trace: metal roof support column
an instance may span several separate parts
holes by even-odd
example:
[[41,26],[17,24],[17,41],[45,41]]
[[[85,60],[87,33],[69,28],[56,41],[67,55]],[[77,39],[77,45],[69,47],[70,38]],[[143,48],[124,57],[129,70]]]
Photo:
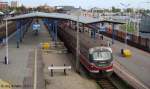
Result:
[[22,38],[23,32],[22,34],[23,26],[23,21],[21,19],[20,24],[20,42],[22,42]]
[[85,28],[84,30],[85,24],[82,24],[82,32],[84,32]]
[[55,41],[55,20],[53,20],[53,41]]
[[30,20],[29,19],[26,23],[25,28],[25,32],[24,35],[28,30],[28,28],[30,24]]
[[32,18],[30,21],[29,19],[29,23],[27,23],[26,31],[27,33],[28,29],[30,26],[33,20]]
[[55,40],[56,43],[57,39],[57,32],[58,28],[57,30],[58,22],[56,19],[54,25],[55,23],[55,32],[54,30],[55,34],[54,32],[55,36],[54,34]]
[[22,35],[23,39],[26,32],[27,28],[27,25],[29,21],[27,20],[26,19],[23,23],[23,37]]
[[53,41],[55,41],[55,21],[53,19]]
[[16,38],[17,48],[19,48],[20,38],[20,32],[19,34],[20,30],[19,32],[20,28],[20,22],[21,21],[17,20],[16,25],[17,30],[16,34]]
[[96,29],[93,29],[93,37],[95,41],[96,38]]
[[[48,25],[49,27],[50,35],[53,41],[53,35],[52,37],[53,33],[52,30],[53,32],[53,22],[51,21],[49,21]],[[50,27],[49,25],[50,23]]]
[[114,44],[114,40],[115,38],[114,33],[114,28],[115,30],[114,26],[115,28],[115,24],[112,24],[112,44]]
[[43,21],[44,23],[47,27],[49,33],[50,35],[50,24],[48,20],[44,19]]
[[[96,37],[96,29],[94,27],[91,31],[91,39],[92,37],[95,41]],[[94,24],[91,25],[94,26]]]
[[24,22],[23,33],[23,39],[26,32],[27,26],[28,21],[26,21]]
[[93,37],[93,30],[90,30],[90,33],[92,39]]
[[50,31],[52,40],[53,42],[53,21],[51,19],[50,24],[51,22],[51,27]]
[[47,22],[46,25],[47,23],[49,35],[51,34],[50,31],[51,23]]
[[70,21],[70,27],[72,28],[73,25],[73,21]]
[[42,20],[45,25],[46,23],[46,21],[44,17]]
[[71,28],[71,21],[69,21],[69,28]]
[[25,29],[26,23],[24,19],[23,23],[23,27],[22,36],[22,40],[24,37]]
[[52,21],[52,41],[54,41],[54,30],[55,28],[54,21]]
[[75,22],[75,32],[77,29],[77,22]]
[[[52,21],[48,21],[48,28],[51,38],[53,34],[52,35],[53,25]],[[53,39],[53,38],[52,37],[52,39]]]

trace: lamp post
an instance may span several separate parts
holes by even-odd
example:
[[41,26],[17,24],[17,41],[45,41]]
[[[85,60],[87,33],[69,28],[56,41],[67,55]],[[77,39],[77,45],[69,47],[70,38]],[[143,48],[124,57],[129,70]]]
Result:
[[76,71],[79,72],[79,59],[80,49],[79,36],[79,20],[80,12],[81,8],[79,8],[79,10],[77,12],[77,25],[76,23],[77,29],[77,31],[76,40],[77,38],[76,43]]
[[[127,31],[128,25],[128,21],[126,21],[126,26],[125,35],[126,33],[125,40],[125,49],[127,49]],[[127,8],[131,5],[130,4],[126,4],[120,3],[123,7]],[[129,13],[129,22],[130,20],[130,11]]]
[[8,64],[8,23],[6,18],[6,55],[4,59],[5,60],[5,64]]

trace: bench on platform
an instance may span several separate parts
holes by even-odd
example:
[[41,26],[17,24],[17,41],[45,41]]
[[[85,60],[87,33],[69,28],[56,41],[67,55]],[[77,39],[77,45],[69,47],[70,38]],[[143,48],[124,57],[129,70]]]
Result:
[[70,70],[71,68],[71,66],[66,66],[64,63],[64,66],[53,66],[53,64],[47,68],[49,69],[47,70],[51,71],[51,76],[53,76],[53,70],[64,70],[64,75],[67,75],[66,70]]

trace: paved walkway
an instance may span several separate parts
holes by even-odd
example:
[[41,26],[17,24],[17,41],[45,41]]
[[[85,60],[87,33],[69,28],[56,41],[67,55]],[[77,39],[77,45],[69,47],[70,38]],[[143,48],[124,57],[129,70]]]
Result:
[[[74,65],[72,65],[76,62],[73,62],[74,59],[72,55],[67,53],[68,54],[59,54],[52,53],[48,54],[43,54],[43,59],[45,68],[44,69],[45,78],[47,81],[46,89],[99,89],[99,87],[94,80],[86,78],[83,77],[76,73],[74,69]],[[47,70],[48,66],[52,65],[50,64],[54,64],[54,66],[63,66],[65,64],[70,66],[71,64],[72,68],[69,72],[67,69],[67,76],[65,76],[63,70],[54,70],[54,75],[52,78],[50,75],[50,71]],[[71,63],[72,62],[74,63]]]
[[[28,32],[26,34],[24,38],[22,43],[20,44],[20,48],[16,48],[16,39],[15,37],[17,36],[12,37],[9,41],[9,63],[11,64],[5,65],[2,63],[0,63],[0,78],[4,80],[10,81],[13,84],[22,85],[23,83],[24,77],[28,76],[30,71],[27,67],[28,61],[29,52],[35,48],[38,44],[42,42],[46,42],[49,41],[49,35],[47,31],[45,30],[44,26],[41,21],[40,23],[41,25],[41,31],[40,29],[39,34],[38,36],[34,36],[33,31],[32,33],[31,27],[30,27]],[[0,49],[0,61],[2,62],[4,60],[5,52],[5,47],[4,47]],[[16,88],[19,89],[23,89],[21,88]]]

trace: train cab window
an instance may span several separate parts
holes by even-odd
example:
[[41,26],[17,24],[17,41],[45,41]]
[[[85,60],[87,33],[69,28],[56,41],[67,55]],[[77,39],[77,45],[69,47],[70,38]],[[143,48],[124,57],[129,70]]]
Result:
[[95,51],[97,52],[93,52],[91,55],[92,60],[98,61],[105,60],[111,60],[112,59],[112,55],[111,52],[107,51]]

